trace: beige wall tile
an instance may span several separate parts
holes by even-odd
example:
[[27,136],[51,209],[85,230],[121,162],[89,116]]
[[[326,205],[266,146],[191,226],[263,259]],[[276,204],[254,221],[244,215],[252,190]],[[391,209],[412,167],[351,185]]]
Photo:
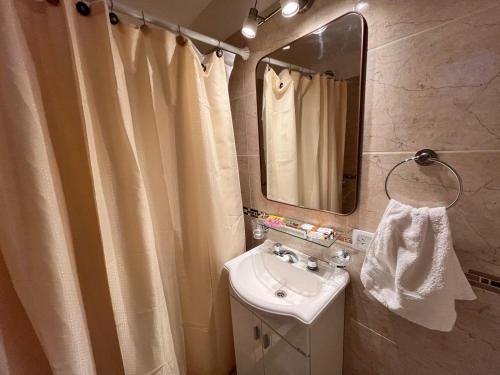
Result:
[[391,42],[432,28],[452,21],[499,4],[497,0],[438,0],[399,1],[391,0],[375,0],[373,1],[362,1],[362,3],[368,4],[368,7],[359,8],[359,12],[363,14],[367,21],[369,29],[369,48],[375,48]]
[[247,207],[251,207],[250,181],[249,170],[249,161],[247,156],[237,156],[239,171],[240,184],[242,196],[242,200],[243,206]]
[[500,34],[500,6],[459,20],[393,43],[368,53],[364,140],[364,151],[379,151],[416,150],[424,146],[439,150],[463,150],[498,149],[500,145],[500,46],[497,39]]

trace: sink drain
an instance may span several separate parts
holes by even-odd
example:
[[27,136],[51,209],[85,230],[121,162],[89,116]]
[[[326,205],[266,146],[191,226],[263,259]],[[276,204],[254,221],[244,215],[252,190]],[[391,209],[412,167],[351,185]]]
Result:
[[278,290],[275,292],[275,296],[279,298],[284,298],[288,295],[287,294],[284,290]]

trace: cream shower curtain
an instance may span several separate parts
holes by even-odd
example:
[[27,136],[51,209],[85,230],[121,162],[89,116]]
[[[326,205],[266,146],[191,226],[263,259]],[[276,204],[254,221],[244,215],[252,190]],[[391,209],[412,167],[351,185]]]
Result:
[[284,202],[295,205],[299,205],[298,187],[298,172],[297,131],[296,127],[294,82],[288,71],[284,69],[278,76],[272,68],[266,67],[263,85],[263,103],[262,120],[264,131],[267,186],[267,197],[272,200]]
[[282,70],[278,76],[273,69],[268,67],[264,75],[263,106],[262,117],[265,137],[267,182],[267,198],[274,200],[305,207],[338,212],[342,210],[342,187],[347,107],[347,82],[334,80],[318,74],[310,77],[295,71]]
[[346,140],[347,110],[347,82],[334,80],[322,76],[320,80],[321,88],[320,103],[320,125],[318,151],[319,179],[319,204],[317,208],[335,212],[342,212],[343,190],[342,192],[344,157]]
[[[80,17],[70,0],[56,6],[30,0],[2,0],[0,4],[0,250],[12,282],[54,374],[227,374],[234,365],[228,299],[228,285],[222,271],[223,263],[245,249],[239,183],[224,61],[211,54],[204,71],[191,43],[180,47],[171,33],[151,28],[137,28],[123,24],[110,26],[104,3],[93,3],[91,17]],[[0,364],[0,373],[15,374],[16,363]]]

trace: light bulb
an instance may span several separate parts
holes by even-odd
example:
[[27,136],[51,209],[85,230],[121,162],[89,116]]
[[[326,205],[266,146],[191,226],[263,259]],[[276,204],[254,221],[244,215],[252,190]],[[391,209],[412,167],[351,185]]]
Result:
[[299,1],[297,0],[280,0],[281,10],[283,17],[291,17],[298,13],[300,7],[299,5]]
[[360,12],[361,12],[368,9],[369,5],[368,2],[364,1],[358,1],[358,3],[354,6],[354,10]]
[[247,38],[255,38],[257,31],[258,22],[257,18],[258,16],[258,12],[256,8],[251,8],[248,15],[243,24],[241,31],[243,35]]

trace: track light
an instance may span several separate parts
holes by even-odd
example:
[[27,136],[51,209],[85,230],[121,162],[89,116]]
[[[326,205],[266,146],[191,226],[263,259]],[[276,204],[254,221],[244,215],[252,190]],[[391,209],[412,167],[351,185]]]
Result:
[[291,17],[295,15],[299,12],[300,7],[299,4],[299,0],[280,0],[281,10],[283,17]]
[[280,0],[280,7],[274,10],[268,15],[264,17],[259,16],[257,8],[257,0],[255,0],[254,6],[250,9],[249,13],[244,22],[241,31],[246,38],[255,38],[258,26],[268,21],[277,14],[278,14],[281,8],[282,17],[291,17],[300,12],[302,13],[308,10],[314,2],[314,0]]
[[241,30],[242,34],[247,38],[255,38],[257,32],[258,20],[258,10],[254,7],[252,8],[251,8],[248,15],[243,24],[243,26]]

